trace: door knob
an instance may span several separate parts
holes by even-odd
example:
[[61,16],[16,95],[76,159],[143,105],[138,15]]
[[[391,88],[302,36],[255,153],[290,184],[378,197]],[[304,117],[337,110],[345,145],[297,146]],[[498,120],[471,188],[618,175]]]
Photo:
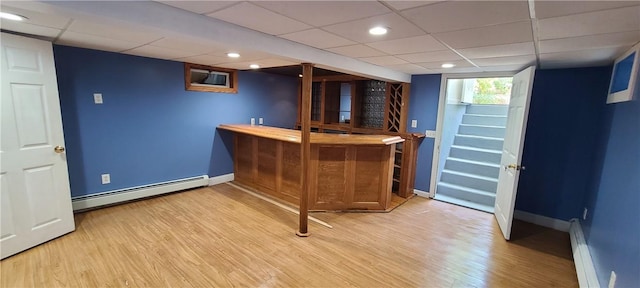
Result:
[[510,169],[520,170],[524,170],[527,168],[524,166],[514,164],[510,164],[504,167],[505,170]]
[[65,148],[61,146],[56,146],[54,149],[55,152],[58,153],[63,153],[65,150]]

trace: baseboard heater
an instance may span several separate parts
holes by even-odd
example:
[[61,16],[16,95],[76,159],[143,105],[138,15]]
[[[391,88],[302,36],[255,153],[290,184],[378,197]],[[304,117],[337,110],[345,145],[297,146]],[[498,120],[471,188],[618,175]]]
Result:
[[592,259],[581,228],[580,221],[574,218],[570,220],[569,234],[573,253],[574,262],[576,267],[576,271],[580,287],[599,288],[599,284]]
[[129,201],[146,197],[154,196],[177,191],[199,187],[208,186],[209,184],[209,177],[206,175],[201,176],[186,178],[134,187],[103,192],[84,196],[73,197],[72,200],[73,210],[76,211],[107,205],[115,204],[120,202]]

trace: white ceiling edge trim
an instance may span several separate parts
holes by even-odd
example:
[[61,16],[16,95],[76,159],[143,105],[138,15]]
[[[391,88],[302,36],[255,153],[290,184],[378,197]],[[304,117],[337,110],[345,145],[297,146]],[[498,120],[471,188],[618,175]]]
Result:
[[106,18],[116,19],[149,27],[157,28],[178,34],[204,39],[237,46],[238,49],[246,49],[263,52],[304,62],[312,63],[319,67],[360,76],[389,81],[411,82],[411,75],[372,64],[359,60],[336,54],[270,35],[206,16],[200,15],[157,2],[147,1],[52,1],[46,3],[66,10],[70,12],[79,12]]

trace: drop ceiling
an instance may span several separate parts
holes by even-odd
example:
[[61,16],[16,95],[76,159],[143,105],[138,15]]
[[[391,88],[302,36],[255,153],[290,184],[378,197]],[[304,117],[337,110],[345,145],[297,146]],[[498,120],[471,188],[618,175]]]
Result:
[[[508,1],[183,1],[100,2],[86,1],[57,2],[5,1],[0,2],[1,11],[25,15],[29,19],[21,23],[4,20],[0,23],[2,30],[31,35],[62,45],[74,46],[134,55],[246,70],[251,63],[265,68],[294,65],[304,62],[311,62],[322,68],[369,77],[408,82],[411,74],[456,73],[495,71],[517,71],[529,65],[536,65],[542,68],[563,68],[605,65],[640,41],[640,1],[557,1],[514,0]],[[377,24],[389,28],[387,35],[377,36],[369,35],[367,30]],[[235,59],[226,58],[226,52],[239,52],[242,57]],[[456,67],[448,69],[441,68],[442,63],[454,63]]]

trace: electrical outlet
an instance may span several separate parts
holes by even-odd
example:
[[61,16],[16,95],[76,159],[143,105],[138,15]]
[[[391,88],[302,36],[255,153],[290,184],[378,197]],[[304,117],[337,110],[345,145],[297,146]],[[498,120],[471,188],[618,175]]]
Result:
[[101,175],[102,183],[103,184],[109,184],[110,182],[110,174],[103,174]]
[[583,220],[586,220],[587,219],[588,209],[585,207],[583,211]]
[[425,132],[425,136],[428,138],[435,138],[436,136],[436,131],[432,130],[426,130]]
[[93,95],[94,99],[94,103],[97,104],[103,104],[103,98],[101,93],[94,93]]
[[411,120],[411,127],[413,128],[417,128],[417,120],[413,119],[415,120]]
[[610,279],[609,281],[608,288],[615,288],[615,285],[617,277],[616,273],[613,271],[611,271]]
[[255,125],[255,118],[251,118],[250,121],[251,125]]
[[259,118],[258,120],[258,124],[261,125],[262,125],[264,121],[263,122],[263,118]]

